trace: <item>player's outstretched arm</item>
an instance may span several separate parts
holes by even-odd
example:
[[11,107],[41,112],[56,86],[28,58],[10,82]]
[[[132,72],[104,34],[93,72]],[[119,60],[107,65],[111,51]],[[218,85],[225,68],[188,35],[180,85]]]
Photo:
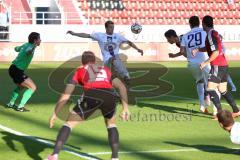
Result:
[[84,33],[76,33],[72,31],[67,31],[67,34],[71,34],[71,35],[83,38],[91,38],[90,34]]
[[173,53],[169,53],[168,56],[169,54],[169,58],[175,58],[181,56],[186,56],[181,52],[179,52],[175,54]]
[[186,52],[186,50],[184,46],[181,46],[180,48],[180,52],[179,52],[175,54],[171,53],[167,54],[169,55],[169,58],[175,58],[181,56],[187,57],[185,50]]
[[133,42],[129,41],[127,41],[127,44],[131,46],[131,47],[135,49],[140,53],[141,53],[142,56],[143,54],[143,50],[138,48]]
[[53,113],[51,117],[49,123],[51,129],[53,127],[58,114],[64,106],[66,104],[75,88],[75,85],[71,84],[67,84],[67,85],[64,92],[63,92],[56,105]]

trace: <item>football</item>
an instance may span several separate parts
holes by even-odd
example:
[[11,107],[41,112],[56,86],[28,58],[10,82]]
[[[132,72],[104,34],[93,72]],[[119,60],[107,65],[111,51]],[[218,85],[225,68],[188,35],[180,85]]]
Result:
[[132,23],[131,30],[134,34],[139,34],[142,30],[142,26],[140,24],[136,23],[134,23],[133,25]]

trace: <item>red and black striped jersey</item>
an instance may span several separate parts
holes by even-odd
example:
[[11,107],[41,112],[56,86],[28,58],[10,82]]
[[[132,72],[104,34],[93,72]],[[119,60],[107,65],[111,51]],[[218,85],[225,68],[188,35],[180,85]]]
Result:
[[220,36],[218,32],[213,29],[211,30],[207,33],[207,37],[205,42],[206,46],[207,52],[209,56],[210,57],[215,50],[219,51],[219,54],[211,63],[212,66],[227,66],[228,64],[226,59],[225,56],[223,44]]

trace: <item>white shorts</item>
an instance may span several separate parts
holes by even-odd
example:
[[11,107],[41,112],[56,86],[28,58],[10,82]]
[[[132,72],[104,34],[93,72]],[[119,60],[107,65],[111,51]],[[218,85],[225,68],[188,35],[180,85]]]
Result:
[[120,78],[124,79],[126,77],[130,78],[129,72],[128,71],[124,64],[121,60],[119,56],[117,55],[115,55],[115,58],[110,58],[107,62],[108,64],[104,64],[108,66],[109,64],[112,65],[111,67],[112,75],[114,74],[115,76],[115,74],[119,76]]
[[192,75],[196,81],[196,83],[201,80],[204,80],[205,83],[207,83],[207,80],[209,76],[210,69],[210,65],[205,66],[201,71],[200,66],[200,62],[199,64],[197,63],[188,63],[188,68],[192,74]]

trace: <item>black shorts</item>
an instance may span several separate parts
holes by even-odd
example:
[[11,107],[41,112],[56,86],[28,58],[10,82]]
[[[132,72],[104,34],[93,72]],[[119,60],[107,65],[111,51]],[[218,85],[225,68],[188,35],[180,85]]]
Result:
[[208,80],[210,82],[218,83],[222,83],[227,82],[228,70],[228,66],[211,66],[211,68]]
[[14,65],[13,64],[9,67],[9,71],[8,69],[10,77],[13,79],[14,83],[19,84],[21,84],[23,82],[25,82],[23,81],[29,77],[24,73],[24,71],[18,68]]
[[116,111],[116,106],[119,99],[118,95],[111,89],[92,89],[84,92],[84,96],[78,100],[78,102],[73,109],[81,118],[85,120],[89,118],[91,116],[99,116],[94,114],[98,108],[101,112],[101,114],[105,117],[103,118],[111,119],[114,115]]

